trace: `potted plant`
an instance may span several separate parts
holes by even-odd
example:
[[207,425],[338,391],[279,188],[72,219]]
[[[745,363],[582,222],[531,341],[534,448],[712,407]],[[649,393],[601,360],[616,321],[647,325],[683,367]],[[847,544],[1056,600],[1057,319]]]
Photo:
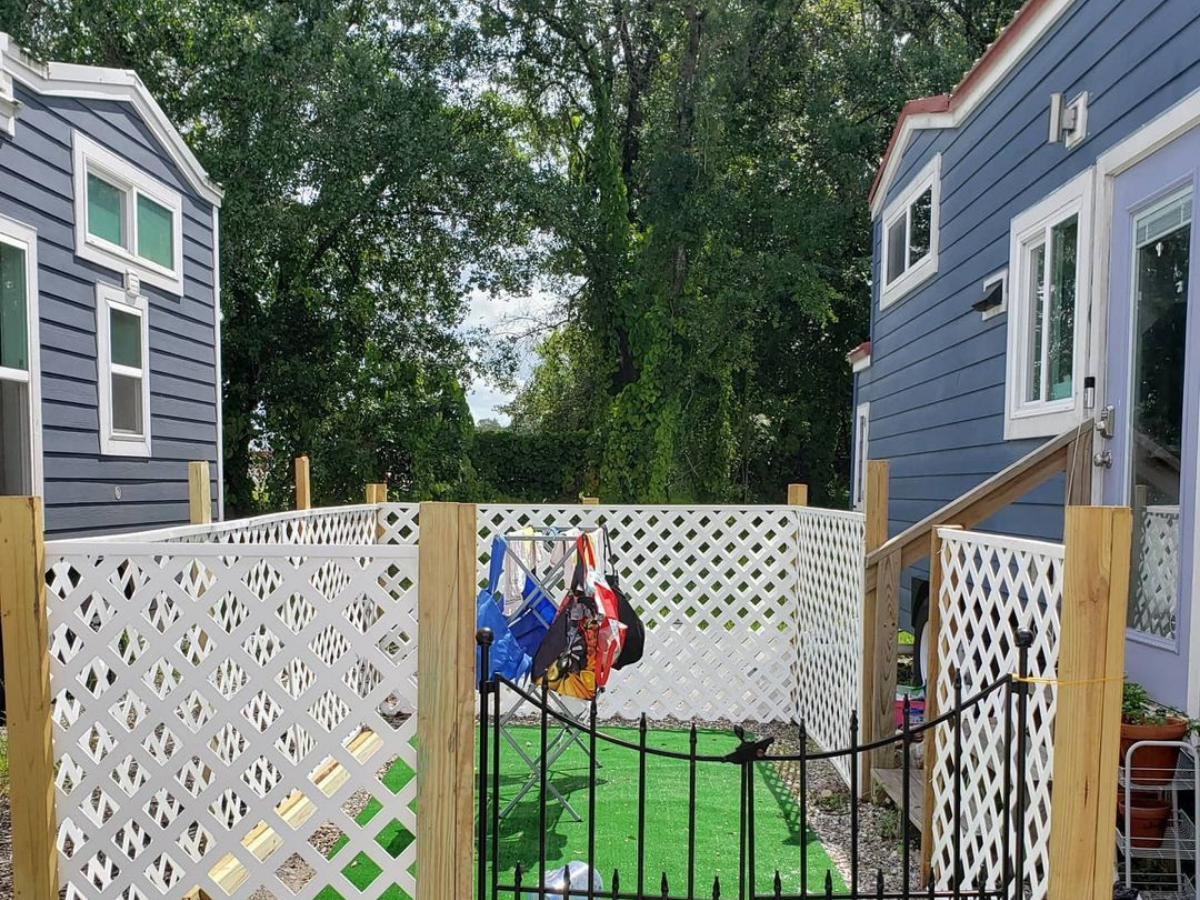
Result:
[[[1129,749],[1136,743],[1142,741],[1181,741],[1190,729],[1187,718],[1171,715],[1153,702],[1143,687],[1133,681],[1124,684],[1120,749],[1120,764],[1124,767]],[[1137,749],[1130,761],[1129,781],[1134,785],[1140,786],[1165,784],[1171,782],[1175,774],[1179,748],[1171,746],[1150,746]]]
[[[1161,844],[1172,816],[1172,805],[1170,800],[1151,793],[1135,792],[1131,796],[1131,805],[1129,809],[1129,827],[1127,837],[1132,848],[1156,848]],[[1118,799],[1118,826],[1124,832],[1126,825],[1126,808],[1125,797],[1122,793]]]

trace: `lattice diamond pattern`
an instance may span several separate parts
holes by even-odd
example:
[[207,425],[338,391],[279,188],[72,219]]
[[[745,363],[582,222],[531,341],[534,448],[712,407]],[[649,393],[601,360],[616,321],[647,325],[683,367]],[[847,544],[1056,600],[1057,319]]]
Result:
[[[944,528],[941,560],[940,629],[936,639],[939,667],[935,698],[940,711],[954,707],[954,676],[961,673],[964,699],[1018,668],[1017,628],[1029,628],[1035,636],[1029,655],[1030,676],[1053,678],[1057,671],[1063,554],[1063,546]],[[990,887],[999,880],[1003,860],[1004,744],[1002,735],[1007,692],[995,691],[962,717],[962,784],[961,859],[964,890],[985,881]],[[1028,798],[1025,839],[1027,855],[1025,877],[1030,900],[1045,900],[1047,887],[1050,801],[1056,692],[1053,685],[1030,685],[1026,771]],[[939,887],[951,889],[955,866],[953,850],[953,795],[955,775],[952,728],[948,723],[934,730],[935,742],[932,869]],[[1011,722],[1018,722],[1014,695]]]
[[[278,517],[233,528],[218,526],[205,544],[193,534],[163,542],[61,541],[47,545],[54,736],[58,789],[60,872],[68,897],[96,900],[182,896],[197,887],[213,898],[248,896],[260,884],[278,896],[311,900],[327,886],[356,893],[340,872],[360,853],[388,869],[388,880],[415,897],[415,843],[394,859],[375,840],[381,822],[397,821],[415,835],[415,780],[395,795],[380,781],[394,764],[415,769],[416,553],[412,546],[375,546],[379,512],[373,507],[295,519]],[[336,822],[347,842],[332,860],[308,838],[320,822]],[[349,798],[372,796],[383,809],[364,827],[343,811]],[[338,545],[349,538],[367,543]]]
[[1179,524],[1180,512],[1178,506],[1148,506],[1142,512],[1141,530],[1134,535],[1140,540],[1135,550],[1136,557],[1134,591],[1129,611],[1129,627],[1155,637],[1171,640],[1175,639],[1178,596],[1179,551],[1180,531]]
[[[863,514],[804,508],[799,511],[798,546],[799,581],[798,590],[799,663],[797,697],[808,734],[824,749],[835,750],[849,745],[851,711],[858,706],[861,689],[861,641],[863,562],[865,547],[865,522]],[[850,783],[850,760],[841,756],[833,762],[840,775]]]

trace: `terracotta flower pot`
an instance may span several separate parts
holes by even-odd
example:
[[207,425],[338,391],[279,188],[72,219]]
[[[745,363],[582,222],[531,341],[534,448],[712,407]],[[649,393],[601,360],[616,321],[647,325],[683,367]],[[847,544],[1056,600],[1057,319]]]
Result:
[[[1138,785],[1149,785],[1166,784],[1173,780],[1178,760],[1179,748],[1168,746],[1150,746],[1140,748],[1134,752],[1131,762],[1131,781]],[[1123,722],[1121,726],[1120,763],[1124,766],[1127,752],[1132,745],[1140,741],[1177,741],[1183,739],[1188,727],[1186,720],[1178,718],[1169,718],[1164,725],[1136,725]]]
[[[1129,834],[1125,835],[1133,848],[1157,848],[1162,842],[1171,818],[1172,808],[1170,801],[1155,798],[1151,796],[1135,794],[1133,798],[1134,805],[1129,808]],[[1118,826],[1124,831],[1126,824],[1126,811],[1124,795],[1118,798]]]

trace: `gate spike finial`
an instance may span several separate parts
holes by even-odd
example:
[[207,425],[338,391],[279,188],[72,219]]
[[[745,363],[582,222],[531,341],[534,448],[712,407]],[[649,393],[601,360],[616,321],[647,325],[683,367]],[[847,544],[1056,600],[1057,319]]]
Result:
[[774,873],[773,888],[776,899],[782,897],[782,883],[780,873],[777,868]]
[[612,896],[613,900],[618,900],[619,892],[619,873],[618,869],[614,868],[611,882],[612,886]]
[[714,878],[712,894],[712,900],[720,900],[721,891],[719,877],[715,875]]
[[884,896],[884,877],[881,869],[876,869],[876,889],[877,897],[881,900]]
[[826,868],[825,885],[826,898],[833,898],[833,883],[831,870],[827,869]]
[[664,870],[662,874],[660,888],[661,894],[663,898],[669,898],[669,889],[667,876]]

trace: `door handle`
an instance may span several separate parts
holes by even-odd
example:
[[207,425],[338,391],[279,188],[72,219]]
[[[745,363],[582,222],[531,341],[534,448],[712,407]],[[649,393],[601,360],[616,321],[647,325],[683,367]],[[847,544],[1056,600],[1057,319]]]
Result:
[[1111,451],[1107,450],[1103,450],[1094,454],[1093,459],[1093,465],[1101,468],[1110,469],[1113,464],[1113,457]]

